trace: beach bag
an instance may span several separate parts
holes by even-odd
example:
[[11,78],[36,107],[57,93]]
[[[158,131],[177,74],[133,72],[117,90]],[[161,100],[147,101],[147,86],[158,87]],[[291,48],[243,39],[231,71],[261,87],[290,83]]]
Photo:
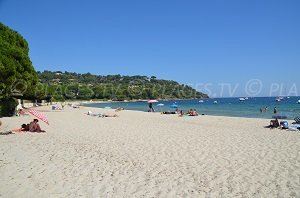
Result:
[[280,123],[280,127],[283,129],[288,129],[288,122],[286,121],[281,121]]

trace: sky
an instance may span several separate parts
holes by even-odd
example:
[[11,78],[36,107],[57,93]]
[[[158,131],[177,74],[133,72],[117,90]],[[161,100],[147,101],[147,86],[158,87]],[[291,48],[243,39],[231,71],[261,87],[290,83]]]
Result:
[[66,71],[104,75],[112,74],[157,76],[157,78],[173,80],[189,85],[214,97],[300,95],[300,0],[294,0],[151,0],[87,0],[83,1],[73,0],[0,0],[0,21],[21,34],[29,42],[31,60],[36,70]]

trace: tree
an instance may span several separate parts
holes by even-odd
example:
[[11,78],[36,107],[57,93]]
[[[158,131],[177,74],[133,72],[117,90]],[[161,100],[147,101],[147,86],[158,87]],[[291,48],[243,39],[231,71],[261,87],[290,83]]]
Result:
[[28,97],[34,94],[34,89],[38,79],[38,76],[33,67],[29,57],[29,49],[27,41],[18,33],[1,23],[0,24],[0,100],[2,108],[0,106],[0,114],[5,115],[11,115],[17,102],[12,98],[16,96],[20,97],[24,96]]
[[33,90],[33,89],[37,82],[38,76],[33,67],[29,57],[29,49],[27,41],[18,33],[1,23],[0,24],[0,99],[7,99],[12,97],[16,95],[21,95],[25,93],[29,90]]

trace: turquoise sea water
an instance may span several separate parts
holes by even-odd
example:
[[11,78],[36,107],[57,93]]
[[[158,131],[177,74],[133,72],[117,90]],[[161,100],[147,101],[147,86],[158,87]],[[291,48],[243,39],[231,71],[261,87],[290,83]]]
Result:
[[[270,118],[274,115],[273,111],[274,107],[277,107],[278,114],[284,114],[288,116],[288,119],[292,119],[296,116],[300,116],[300,104],[296,104],[299,99],[300,101],[300,97],[291,97],[289,98],[285,97],[281,102],[277,102],[275,97],[258,97],[254,98],[250,98],[244,101],[239,101],[239,98],[222,98],[206,99],[201,102],[198,100],[174,100],[164,101],[162,100],[157,103],[154,103],[153,106],[156,111],[174,111],[174,108],[171,108],[169,105],[176,104],[180,110],[197,109],[198,112],[202,114],[222,116],[241,117],[264,118]],[[103,108],[108,107],[115,108],[122,107],[128,110],[148,111],[148,102],[113,102],[111,103],[99,103],[87,104],[84,106]],[[260,111],[260,107],[264,108],[267,106],[269,111],[261,113]],[[160,103],[165,105],[161,107],[156,105]],[[213,103],[217,100],[217,104]]]

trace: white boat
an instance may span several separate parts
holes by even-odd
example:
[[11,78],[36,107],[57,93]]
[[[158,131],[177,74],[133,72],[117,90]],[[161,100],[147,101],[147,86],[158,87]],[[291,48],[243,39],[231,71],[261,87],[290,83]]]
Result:
[[297,104],[300,104],[300,100],[299,101],[298,99]]
[[278,97],[275,99],[277,102],[282,102],[280,101],[284,99],[282,97]]
[[250,98],[246,97],[245,100],[248,100]]
[[199,100],[199,103],[203,103],[204,101],[203,100]]
[[212,103],[216,104],[219,102],[215,101]]
[[245,101],[245,98],[239,98],[239,101]]

